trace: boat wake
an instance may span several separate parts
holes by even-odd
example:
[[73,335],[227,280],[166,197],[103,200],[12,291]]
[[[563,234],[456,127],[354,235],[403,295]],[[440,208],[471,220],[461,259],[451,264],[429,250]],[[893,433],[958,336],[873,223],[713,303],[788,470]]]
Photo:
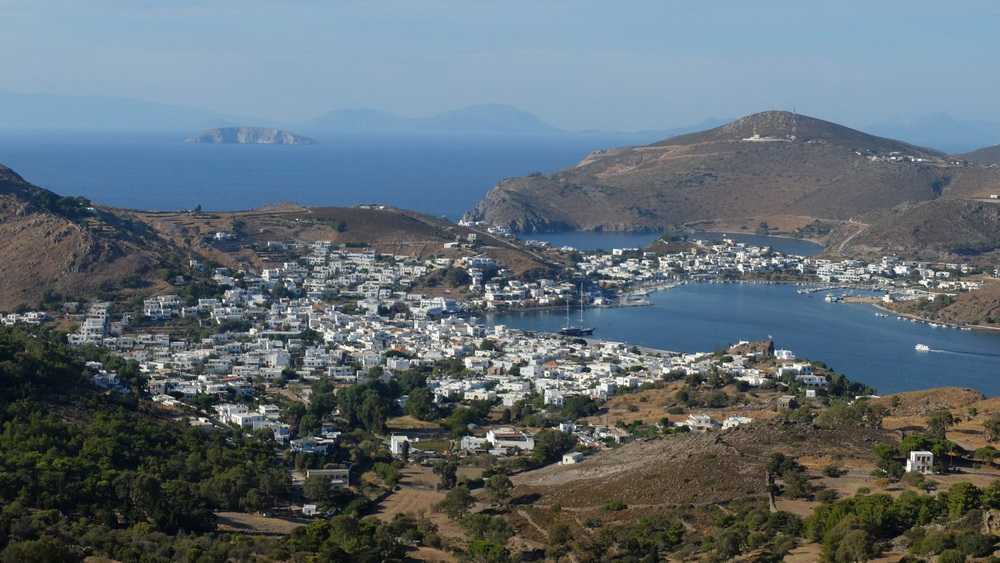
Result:
[[978,352],[974,352],[957,350],[939,349],[929,348],[924,352],[955,355],[973,357],[1000,358],[1000,353]]

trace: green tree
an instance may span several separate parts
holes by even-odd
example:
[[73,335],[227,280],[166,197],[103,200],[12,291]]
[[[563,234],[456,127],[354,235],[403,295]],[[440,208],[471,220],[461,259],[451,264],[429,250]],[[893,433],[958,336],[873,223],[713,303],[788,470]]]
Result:
[[332,498],[332,494],[331,481],[330,477],[321,475],[312,475],[307,478],[303,484],[303,493],[306,499],[319,504],[328,504]]
[[981,490],[971,483],[965,482],[961,482],[953,485],[949,488],[946,494],[946,499],[949,515],[953,520],[959,518],[969,511],[980,506]]
[[868,561],[872,554],[872,540],[864,530],[854,529],[847,532],[840,541],[837,547],[834,560],[838,563],[851,563]]
[[438,416],[437,408],[434,403],[433,394],[430,390],[425,387],[420,387],[410,391],[406,404],[406,413],[420,420],[426,421],[435,420]]
[[0,562],[5,563],[74,563],[81,560],[80,556],[74,553],[65,545],[49,537],[43,537],[36,540],[29,540],[13,542],[0,552]]
[[434,472],[440,476],[440,487],[444,489],[453,489],[457,484],[457,477],[458,463],[452,460],[438,462],[434,468]]
[[442,501],[438,503],[437,507],[444,512],[453,520],[457,520],[467,513],[474,502],[473,498],[467,487],[463,486],[459,486],[450,490]]
[[984,427],[987,433],[988,440],[992,442],[1000,441],[1000,413],[994,413],[988,420],[984,422]]
[[497,505],[503,508],[507,507],[509,503],[513,489],[513,484],[509,477],[504,473],[498,473],[486,479],[486,488],[493,502]]
[[548,546],[546,550],[547,557],[557,562],[570,551],[570,543],[572,540],[572,533],[569,527],[563,523],[558,523],[549,530],[548,541]]
[[927,431],[929,435],[937,439],[942,440],[946,440],[946,432],[948,428],[957,422],[957,421],[950,411],[944,409],[940,409],[930,414],[927,421]]
[[501,544],[496,543],[484,540],[475,540],[470,543],[467,551],[469,560],[475,563],[508,563],[512,561],[510,552]]
[[560,460],[563,454],[572,450],[576,445],[576,438],[572,434],[566,433],[553,429],[545,429],[536,434],[534,441],[534,447],[532,451],[532,458],[535,463],[541,465],[550,464]]

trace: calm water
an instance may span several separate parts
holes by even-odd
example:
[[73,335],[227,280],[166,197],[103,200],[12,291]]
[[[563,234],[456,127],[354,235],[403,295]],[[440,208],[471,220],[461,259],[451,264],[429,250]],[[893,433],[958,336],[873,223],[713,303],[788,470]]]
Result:
[[[525,235],[521,238],[545,241],[555,246],[570,246],[580,250],[606,250],[614,248],[642,248],[647,246],[660,236],[655,233],[577,232],[569,232]],[[707,232],[700,232],[690,238],[710,241],[727,237],[736,241],[756,245],[767,245],[781,252],[805,256],[813,256],[823,251],[820,245],[807,241],[794,239],[745,234],[731,234]]]
[[162,210],[189,208],[199,204],[207,209],[224,210],[253,208],[267,203],[292,202],[309,205],[351,205],[364,202],[381,202],[455,219],[470,208],[503,177],[554,171],[576,163],[591,150],[621,143],[621,139],[605,139],[595,136],[507,138],[466,136],[347,137],[309,146],[201,145],[182,143],[185,133],[172,135],[51,133],[39,134],[0,133],[0,161],[32,182],[65,195],[82,195],[100,203],[123,207]]
[[[939,386],[955,386],[975,388],[989,395],[1000,395],[1000,334],[957,331],[887,318],[876,318],[872,307],[860,304],[825,303],[822,294],[807,296],[797,294],[793,285],[688,284],[671,290],[651,295],[652,307],[593,309],[585,311],[585,325],[596,327],[595,337],[678,351],[713,351],[739,340],[762,339],[772,335],[779,347],[792,349],[801,357],[823,361],[839,372],[870,385],[885,393]],[[556,331],[565,323],[562,311],[531,311],[488,317],[486,321],[528,330]],[[913,347],[922,342],[937,351],[917,354]]]

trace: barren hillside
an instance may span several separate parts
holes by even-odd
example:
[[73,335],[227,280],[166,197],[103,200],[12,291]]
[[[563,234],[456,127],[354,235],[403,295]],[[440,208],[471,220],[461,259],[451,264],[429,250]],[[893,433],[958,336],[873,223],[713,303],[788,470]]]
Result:
[[469,213],[470,217],[528,232],[567,230],[657,230],[673,224],[785,214],[841,220],[906,202],[984,196],[1000,184],[1000,170],[955,164],[935,151],[873,136],[821,120],[785,112],[766,112],[752,115],[715,129],[678,137],[651,145],[601,151],[591,154],[574,167],[547,176],[542,174],[503,180]]

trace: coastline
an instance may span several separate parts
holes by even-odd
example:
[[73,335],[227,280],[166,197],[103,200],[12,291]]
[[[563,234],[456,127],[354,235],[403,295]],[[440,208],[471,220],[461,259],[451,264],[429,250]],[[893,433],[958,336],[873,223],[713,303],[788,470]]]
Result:
[[975,324],[959,325],[930,319],[916,315],[899,312],[878,303],[868,303],[873,307],[883,312],[902,318],[928,324],[936,324],[955,329],[969,329],[974,331],[989,332],[1000,332],[1000,327]]

